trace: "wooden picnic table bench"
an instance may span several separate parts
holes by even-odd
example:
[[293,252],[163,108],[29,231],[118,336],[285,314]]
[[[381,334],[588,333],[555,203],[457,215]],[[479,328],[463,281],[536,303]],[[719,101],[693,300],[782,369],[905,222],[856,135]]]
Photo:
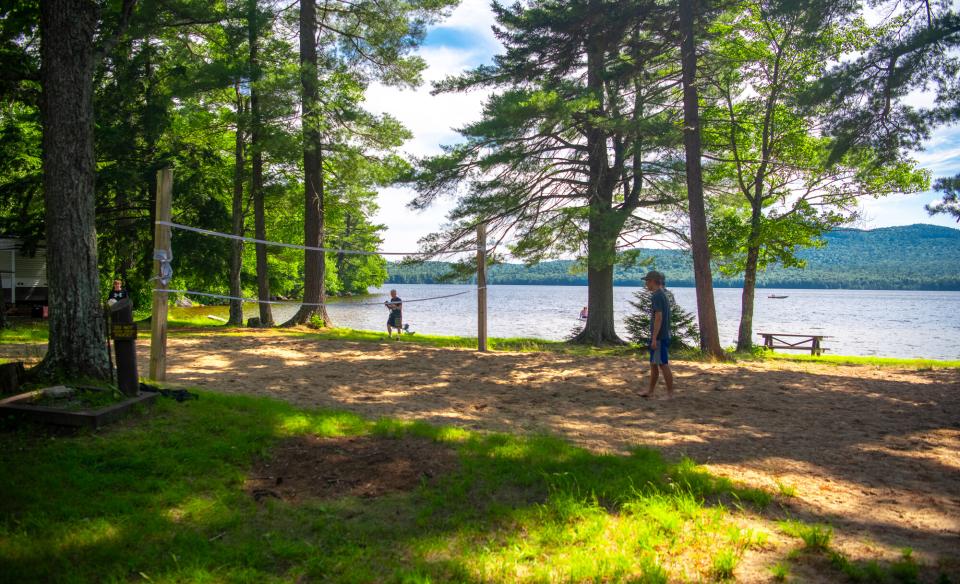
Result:
[[779,349],[802,350],[809,350],[812,355],[819,355],[828,350],[822,347],[822,339],[831,337],[824,335],[802,334],[774,333],[765,333],[761,332],[757,334],[762,336],[764,340],[763,346],[769,350]]

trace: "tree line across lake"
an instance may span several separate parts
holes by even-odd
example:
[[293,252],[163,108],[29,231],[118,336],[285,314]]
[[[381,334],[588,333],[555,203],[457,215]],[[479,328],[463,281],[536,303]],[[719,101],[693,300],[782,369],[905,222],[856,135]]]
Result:
[[[757,278],[760,287],[779,288],[883,289],[904,290],[960,290],[960,259],[948,251],[960,245],[960,230],[930,225],[912,225],[871,230],[841,229],[825,234],[823,246],[803,250],[797,254],[807,263],[803,268],[770,267]],[[577,261],[557,260],[531,266],[509,263],[493,266],[488,272],[488,283],[508,285],[586,285],[586,273]],[[642,249],[634,266],[617,266],[615,273],[615,284],[626,286],[643,286],[642,278],[649,269],[655,268],[667,274],[669,286],[694,286],[692,263],[688,253],[681,250]],[[388,263],[389,281],[402,284],[421,284],[444,282],[451,265],[444,262],[427,262],[420,264]],[[718,275],[713,284],[718,287],[741,287],[743,278]],[[452,281],[464,282],[469,280],[461,278]]]

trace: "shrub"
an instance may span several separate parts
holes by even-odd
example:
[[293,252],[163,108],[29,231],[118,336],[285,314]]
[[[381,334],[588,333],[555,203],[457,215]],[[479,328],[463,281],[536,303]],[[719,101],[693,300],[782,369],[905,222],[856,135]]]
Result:
[[[673,295],[669,290],[664,290],[670,302],[671,326],[671,349],[698,347],[700,339],[694,316],[685,310],[677,304]],[[636,313],[629,315],[625,322],[631,341],[647,347],[651,342],[650,333],[652,324],[651,317],[651,292],[643,290],[634,294],[635,299],[629,303],[636,309]]]

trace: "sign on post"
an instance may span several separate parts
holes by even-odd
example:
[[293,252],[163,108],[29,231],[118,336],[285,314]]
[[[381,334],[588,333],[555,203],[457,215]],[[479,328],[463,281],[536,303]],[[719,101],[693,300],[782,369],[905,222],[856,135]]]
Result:
[[[160,291],[165,289],[168,283],[163,276],[169,277],[170,269],[170,261],[172,257],[170,227],[166,225],[155,224],[154,264],[154,288],[151,323],[150,379],[164,382],[166,371],[167,313],[168,305],[168,293]],[[172,169],[166,168],[157,172],[156,221],[171,221],[172,179]]]

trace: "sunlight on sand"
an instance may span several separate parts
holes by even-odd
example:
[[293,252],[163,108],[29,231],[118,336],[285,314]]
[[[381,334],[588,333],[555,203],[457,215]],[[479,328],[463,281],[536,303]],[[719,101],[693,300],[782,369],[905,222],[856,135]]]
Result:
[[[960,428],[960,370],[918,371],[794,363],[731,364],[680,362],[673,366],[679,389],[672,400],[663,399],[662,384],[655,400],[641,400],[636,392],[646,384],[646,364],[634,357],[581,357],[548,353],[492,353],[369,342],[363,343],[251,334],[233,337],[171,337],[168,352],[168,381],[224,392],[279,397],[301,407],[347,410],[371,419],[390,417],[492,431],[550,433],[595,451],[624,454],[640,444],[658,448],[669,461],[687,456],[721,475],[772,491],[794,516],[810,522],[831,523],[837,528],[838,543],[854,557],[875,557],[874,549],[893,550],[909,545],[920,554],[953,558],[960,527]],[[145,371],[150,349],[143,344],[139,355]],[[778,481],[796,496],[780,495]]]

